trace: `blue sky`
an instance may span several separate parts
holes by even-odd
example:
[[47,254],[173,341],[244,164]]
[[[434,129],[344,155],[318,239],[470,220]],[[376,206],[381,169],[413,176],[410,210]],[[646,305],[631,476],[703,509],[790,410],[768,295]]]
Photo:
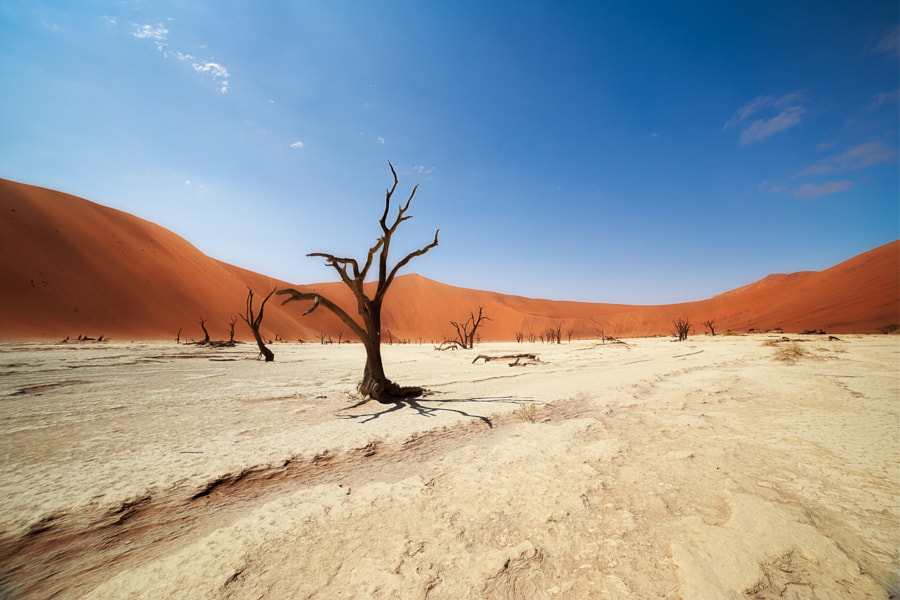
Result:
[[336,279],[309,251],[361,256],[375,239],[391,160],[400,176],[399,196],[420,185],[410,213],[394,240],[397,255],[427,244],[440,227],[440,245],[406,269],[449,284],[535,297],[635,304],[658,304],[706,298],[776,272],[819,270],[900,237],[900,168],[898,164],[900,17],[897,2],[663,2],[185,1],[0,1],[0,177],[62,190],[138,215],[171,229],[214,258],[293,282],[310,283]]

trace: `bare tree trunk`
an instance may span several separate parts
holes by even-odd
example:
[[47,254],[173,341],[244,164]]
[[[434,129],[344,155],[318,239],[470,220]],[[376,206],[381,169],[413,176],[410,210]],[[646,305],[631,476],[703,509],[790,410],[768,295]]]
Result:
[[274,354],[265,344],[260,334],[260,327],[263,317],[265,304],[268,300],[275,292],[275,288],[265,297],[260,306],[258,314],[254,314],[253,303],[253,297],[254,293],[252,289],[248,287],[248,293],[246,309],[246,313],[239,315],[250,328],[260,352],[264,358],[265,362],[270,362],[274,361]]
[[209,343],[210,339],[209,333],[208,332],[205,326],[206,320],[202,318],[201,317],[200,324],[200,325],[203,331],[205,337],[204,338],[203,343]]
[[683,341],[687,339],[689,334],[691,325],[689,320],[683,318],[679,318],[672,321],[675,326],[679,341]]
[[[334,267],[347,287],[352,291],[357,302],[357,312],[362,319],[361,325],[339,306],[327,298],[317,293],[300,292],[294,289],[277,290],[279,295],[290,295],[282,304],[292,301],[312,300],[314,305],[303,314],[308,314],[317,308],[320,304],[333,313],[358,336],[364,345],[367,355],[363,376],[358,388],[361,393],[383,403],[391,403],[403,398],[422,394],[424,389],[417,387],[401,387],[390,381],[385,375],[380,351],[381,343],[381,308],[384,297],[398,271],[414,258],[422,255],[438,245],[438,232],[435,233],[434,241],[420,249],[410,253],[388,270],[388,255],[393,235],[400,223],[411,218],[406,213],[418,187],[414,187],[405,205],[399,205],[395,220],[389,224],[388,219],[392,196],[398,184],[396,172],[389,162],[393,178],[393,186],[386,190],[384,210],[379,222],[382,233],[368,252],[365,262],[361,269],[358,260],[322,253],[312,253],[308,255],[324,258],[327,266]],[[365,292],[364,283],[369,270],[378,254],[378,280],[374,295],[370,298]]]

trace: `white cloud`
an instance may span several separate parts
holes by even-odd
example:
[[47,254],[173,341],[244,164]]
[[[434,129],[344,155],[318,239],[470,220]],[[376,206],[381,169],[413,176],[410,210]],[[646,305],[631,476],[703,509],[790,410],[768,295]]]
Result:
[[789,190],[789,188],[785,186],[780,186],[774,185],[770,187],[769,191],[773,193],[778,193],[785,192]]
[[192,65],[195,71],[208,74],[219,84],[219,91],[222,93],[227,93],[229,87],[229,83],[228,79],[230,75],[226,68],[218,63],[206,61],[207,62],[194,63]]
[[303,147],[304,145],[301,141],[297,141],[290,144],[291,149],[292,148],[298,149]]
[[377,136],[376,139],[379,143],[383,145],[385,143],[385,139],[381,136]]
[[114,17],[104,16],[103,19],[108,23],[112,25],[117,25],[117,19]]
[[195,60],[193,56],[189,54],[183,53],[179,51],[165,51],[163,55],[167,58],[172,58],[181,61],[190,61]]
[[136,25],[136,30],[132,35],[137,38],[151,40],[157,47],[161,51],[167,44],[168,30],[160,22],[156,27],[148,24],[144,25]]
[[423,165],[418,166],[413,166],[412,169],[413,173],[422,174],[429,174],[434,171],[434,167],[427,168]]
[[[155,44],[158,50],[163,51],[164,58],[185,62],[191,62],[194,70],[199,73],[209,75],[218,87],[219,93],[227,93],[230,85],[229,79],[230,75],[227,69],[221,64],[206,60],[198,60],[193,55],[177,50],[167,50],[169,30],[160,22],[156,26],[148,24],[141,25],[133,24],[136,28],[132,35],[137,38],[150,40]],[[114,19],[107,18],[111,23]]]
[[849,188],[854,184],[850,181],[846,180],[835,182],[828,182],[819,185],[813,184],[805,184],[792,192],[795,197],[814,198],[839,192]]
[[[766,96],[759,96],[738,110],[724,126],[723,130],[738,126],[743,126],[740,136],[740,145],[747,145],[760,141],[775,134],[800,124],[806,111],[804,107],[799,104],[802,92],[795,92],[778,97],[770,95]],[[757,119],[747,125],[747,120],[759,113],[774,113],[774,116],[765,116]]]

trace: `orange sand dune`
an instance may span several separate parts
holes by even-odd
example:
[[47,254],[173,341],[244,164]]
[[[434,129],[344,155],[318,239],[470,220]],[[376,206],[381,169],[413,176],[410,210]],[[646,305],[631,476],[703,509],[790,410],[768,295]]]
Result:
[[[201,338],[199,319],[204,317],[213,339],[227,338],[228,320],[244,310],[248,285],[259,294],[290,284],[214,260],[172,232],[134,216],[63,193],[0,179],[0,315],[0,338],[45,340],[86,335],[130,339],[173,339],[180,328],[182,339]],[[490,319],[480,331],[483,340],[512,340],[518,332],[539,335],[558,325],[564,338],[571,332],[572,337],[667,335],[675,317],[690,318],[699,334],[704,320],[715,319],[716,331],[783,328],[786,332],[820,328],[830,332],[876,332],[876,327],[900,321],[900,241],[894,241],[824,271],[777,275],[704,301],[662,306],[633,306],[540,300],[447,286],[416,275],[398,276],[387,296],[383,317],[384,339],[433,342],[453,335],[449,320],[463,320],[481,305]],[[267,338],[318,340],[319,334],[353,339],[347,327],[323,308],[303,318],[304,307],[294,303],[282,307],[277,296],[267,306],[262,330]],[[295,286],[305,291],[319,291],[352,312],[355,303],[342,283]],[[249,340],[249,330],[239,320],[235,338]]]

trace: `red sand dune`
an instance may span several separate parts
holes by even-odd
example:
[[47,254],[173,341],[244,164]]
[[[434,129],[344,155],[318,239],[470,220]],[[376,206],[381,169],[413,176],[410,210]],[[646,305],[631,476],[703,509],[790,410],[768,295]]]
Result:
[[[134,216],[63,193],[0,179],[0,340],[55,340],[82,335],[127,339],[174,339],[180,327],[182,339],[201,338],[199,319],[204,317],[213,339],[227,338],[228,320],[244,310],[248,285],[259,294],[290,284],[214,260],[172,232]],[[398,276],[387,296],[383,314],[384,339],[433,342],[453,335],[449,320],[462,320],[482,305],[490,319],[480,331],[483,340],[513,340],[517,332],[539,335],[557,324],[574,338],[598,337],[601,333],[622,337],[671,334],[673,318],[689,317],[697,334],[705,330],[700,322],[714,318],[717,331],[780,328],[793,332],[814,328],[833,332],[877,332],[876,327],[900,321],[900,241],[895,241],[821,272],[773,275],[750,285],[702,301],[664,306],[635,306],[539,300],[447,286],[414,274]],[[348,328],[323,308],[303,318],[304,306],[294,303],[282,306],[277,296],[267,305],[262,330],[268,339],[317,341],[320,333],[351,338]],[[352,312],[355,303],[342,283],[297,286],[298,290],[318,290]],[[248,328],[239,320],[235,337],[250,340]]]

